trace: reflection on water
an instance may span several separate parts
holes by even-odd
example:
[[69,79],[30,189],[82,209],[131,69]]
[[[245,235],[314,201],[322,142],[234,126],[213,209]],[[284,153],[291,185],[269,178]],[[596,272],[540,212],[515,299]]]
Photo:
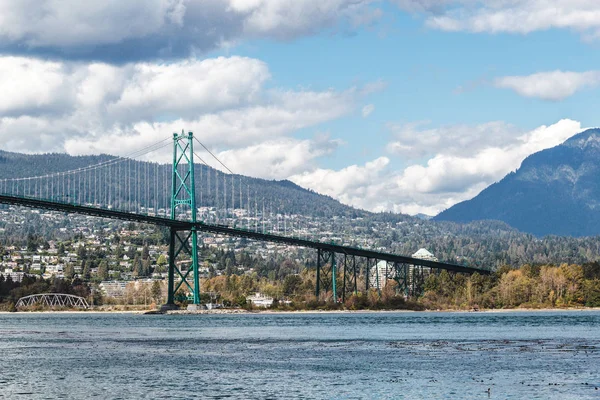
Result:
[[132,398],[329,399],[462,398],[483,399],[492,398],[563,399],[600,398],[600,311],[578,312],[500,313],[363,313],[317,314],[183,315],[76,314],[0,314],[0,398]]

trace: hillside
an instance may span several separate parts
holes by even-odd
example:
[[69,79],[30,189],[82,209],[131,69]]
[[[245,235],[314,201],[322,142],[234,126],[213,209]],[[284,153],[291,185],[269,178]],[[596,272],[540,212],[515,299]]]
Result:
[[[501,221],[476,221],[464,224],[452,222],[429,220],[393,213],[371,213],[344,205],[333,199],[302,188],[288,181],[271,181],[235,175],[237,186],[241,179],[242,187],[256,193],[276,210],[303,215],[321,230],[322,234],[318,239],[344,241],[361,245],[368,242],[370,247],[382,247],[394,253],[409,255],[423,247],[431,251],[441,260],[468,265],[495,268],[505,265],[519,266],[525,263],[582,263],[600,260],[600,238],[580,238],[549,236],[541,240],[530,234],[521,232]],[[50,173],[87,166],[112,157],[107,155],[74,157],[62,154],[27,155],[0,151],[0,179],[13,176],[22,177]],[[75,226],[86,217],[70,216],[58,219],[58,224],[48,223],[30,213],[21,225],[10,213],[0,219],[0,229],[5,229],[1,242],[26,243],[28,234],[35,233],[41,235],[48,241],[57,237],[59,229],[66,226]],[[204,179],[198,182],[198,190],[202,189],[202,205],[215,204],[215,190],[208,191],[208,175],[210,170],[212,187],[215,175],[222,183],[223,174],[208,167],[197,165],[196,175]],[[138,166],[143,170],[144,162]],[[311,223],[305,220],[301,224]],[[150,175],[154,169],[149,168]]]
[[[247,207],[248,192],[250,194],[252,208],[256,199],[257,207],[261,207],[264,199],[266,209],[283,212],[290,214],[294,213],[317,217],[330,217],[334,215],[351,217],[364,216],[368,213],[343,204],[334,199],[303,188],[287,180],[276,181],[253,178],[240,175],[227,175],[211,167],[197,164],[195,168],[197,202],[199,206],[217,206],[217,200],[222,208],[224,200],[223,186],[227,185],[227,201],[230,208],[232,196],[239,209],[240,188],[244,207]],[[0,179],[36,176],[75,169],[97,164],[112,159],[111,155],[73,156],[65,154],[36,154],[32,155],[0,151]],[[142,171],[142,178],[147,170],[149,182],[154,182],[157,173],[160,183],[164,181],[163,177],[170,176],[170,165],[159,165],[156,169],[154,163],[132,161],[130,169]],[[152,199],[146,199],[142,181],[136,181],[134,176],[127,177],[124,173],[120,186],[125,187],[130,186],[133,194],[139,189],[141,204],[153,205]],[[232,185],[234,189],[233,197],[231,191]],[[401,219],[410,218],[402,215]],[[94,186],[86,190],[94,190]]]
[[460,203],[440,213],[434,220],[443,221],[468,222],[478,220],[500,220],[522,231],[539,236],[549,235],[586,236],[600,235],[600,129],[591,129],[572,137],[560,145],[531,155],[524,160],[520,168],[486,189],[473,199]]

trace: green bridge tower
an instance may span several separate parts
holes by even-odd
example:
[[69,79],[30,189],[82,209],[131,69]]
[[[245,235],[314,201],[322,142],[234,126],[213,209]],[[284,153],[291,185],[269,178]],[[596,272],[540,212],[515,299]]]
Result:
[[[178,290],[184,285],[191,294],[192,308],[197,308],[200,304],[200,289],[198,251],[198,235],[196,227],[192,226],[189,230],[184,230],[173,225],[170,230],[168,285],[168,298],[167,303],[163,308],[176,308],[175,301]],[[182,130],[181,134],[173,133],[174,144],[172,178],[171,209],[171,220],[188,220],[194,224],[197,219],[197,211],[195,193],[193,133],[189,132],[186,136]],[[175,284],[176,275],[180,280]]]

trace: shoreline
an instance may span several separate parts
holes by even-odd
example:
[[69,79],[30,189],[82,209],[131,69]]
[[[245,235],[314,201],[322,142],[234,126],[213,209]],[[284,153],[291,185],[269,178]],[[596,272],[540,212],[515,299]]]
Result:
[[531,312],[535,313],[562,312],[595,312],[600,311],[600,307],[584,307],[580,308],[570,307],[568,308],[524,308],[502,309],[460,310],[447,309],[445,310],[425,310],[421,311],[409,310],[316,310],[255,310],[233,309],[222,309],[189,311],[185,309],[168,311],[163,313],[159,313],[152,309],[146,310],[89,310],[85,311],[77,310],[71,310],[57,311],[53,310],[41,311],[18,311],[14,312],[4,311],[0,311],[0,315],[21,315],[44,314],[135,314],[144,315],[148,313],[164,315],[230,315],[265,314],[269,315],[284,314],[363,314],[386,313],[454,313],[485,314],[520,313]]

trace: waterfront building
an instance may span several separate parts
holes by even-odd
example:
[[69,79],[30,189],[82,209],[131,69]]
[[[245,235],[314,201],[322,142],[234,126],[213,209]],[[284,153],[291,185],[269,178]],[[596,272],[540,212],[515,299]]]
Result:
[[117,298],[125,296],[126,287],[129,282],[123,281],[102,281],[99,285],[99,287],[104,294],[109,297],[113,297]]
[[253,306],[266,308],[270,307],[273,303],[273,298],[271,297],[266,296],[261,293],[258,292],[254,295],[246,297],[246,301],[252,304]]

